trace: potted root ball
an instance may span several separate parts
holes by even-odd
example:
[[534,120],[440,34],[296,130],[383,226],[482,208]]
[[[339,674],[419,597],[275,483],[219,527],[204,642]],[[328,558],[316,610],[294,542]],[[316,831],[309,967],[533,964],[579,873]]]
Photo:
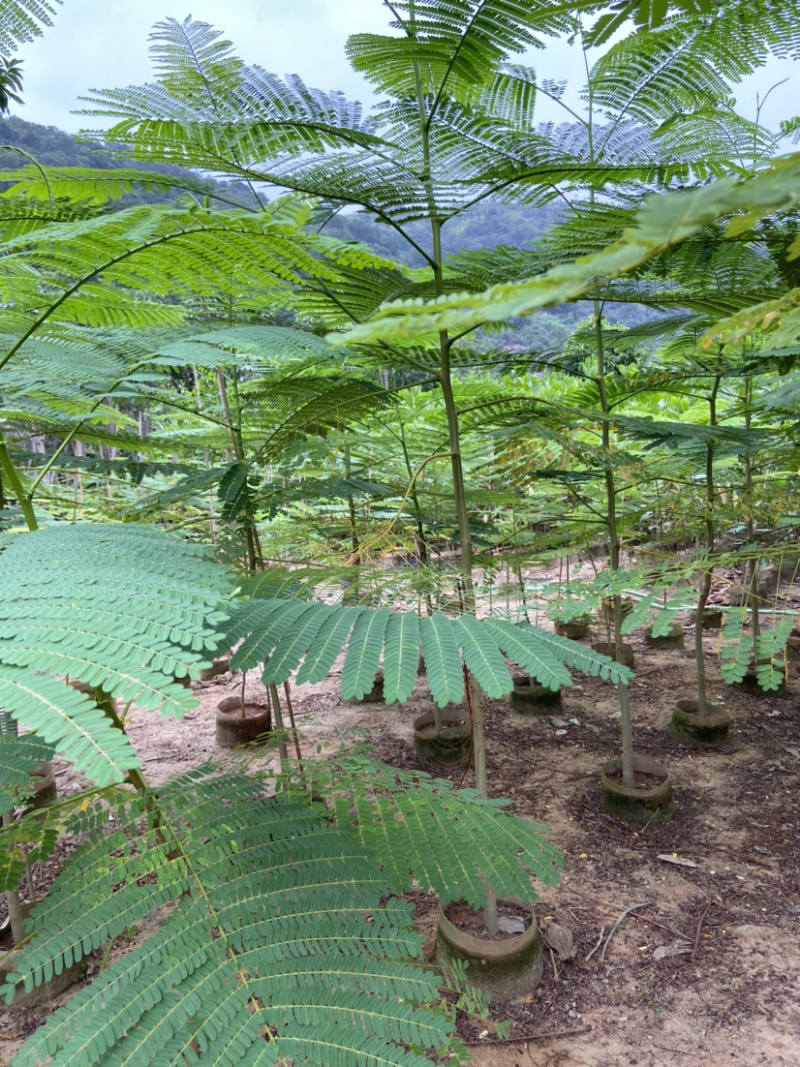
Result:
[[230,664],[231,654],[227,653],[224,655],[213,659],[210,667],[200,669],[200,681],[209,681],[217,677],[224,675],[230,671]]
[[378,670],[375,680],[371,689],[359,699],[353,699],[353,703],[361,704],[384,703],[384,676],[382,670]]
[[468,761],[471,749],[472,733],[469,715],[464,709],[449,704],[444,710],[435,705],[433,710],[418,717],[414,723],[414,750],[418,761],[423,768],[446,770],[464,766]]
[[674,623],[669,625],[666,633],[660,633],[654,632],[655,626],[647,626],[644,633],[644,638],[647,645],[653,648],[660,649],[684,649],[684,633],[682,625],[678,623]]
[[[700,617],[702,629],[721,629],[724,621],[724,608],[715,605],[705,607]],[[690,623],[696,624],[697,613],[694,609],[689,616]]]
[[270,704],[266,706],[245,700],[246,672],[243,672],[240,693],[224,699],[218,703],[216,715],[216,742],[219,748],[231,748],[263,739],[263,735],[269,733],[272,727]]
[[[602,802],[604,811],[628,822],[643,824],[668,818],[672,811],[672,784],[666,767],[654,760],[632,753],[628,767],[624,756],[607,761],[603,766],[601,772]],[[626,776],[628,770],[633,773]]]
[[452,971],[452,963],[457,960],[468,962],[468,980],[493,999],[505,1002],[529,995],[540,980],[542,973],[542,940],[535,914],[529,905],[525,906],[518,901],[499,899],[494,901],[497,913],[495,934],[489,932],[482,912],[476,912],[459,902],[439,907],[436,954],[437,961],[447,973]]
[[589,636],[590,632],[590,617],[587,613],[568,620],[556,619],[554,625],[555,630],[558,635],[574,640],[580,640]]
[[512,709],[522,713],[541,716],[555,714],[561,706],[561,688],[552,689],[539,683],[530,675],[514,677],[513,688],[509,698]]

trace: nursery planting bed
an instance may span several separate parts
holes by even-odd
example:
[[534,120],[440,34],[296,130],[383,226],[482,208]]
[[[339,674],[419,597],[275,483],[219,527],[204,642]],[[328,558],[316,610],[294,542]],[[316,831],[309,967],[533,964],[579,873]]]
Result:
[[[507,701],[486,700],[489,781],[492,795],[507,797],[516,813],[546,824],[566,859],[560,886],[543,888],[534,911],[572,931],[577,955],[569,961],[546,949],[543,981],[531,995],[493,1012],[489,1024],[460,1016],[459,1029],[479,1067],[707,1067],[800,1064],[800,859],[797,848],[800,784],[800,678],[794,662],[785,694],[751,696],[724,686],[716,668],[715,634],[705,637],[710,700],[726,707],[733,719],[729,741],[721,750],[700,750],[670,739],[666,732],[676,698],[693,695],[694,665],[684,652],[649,648],[640,633],[633,636],[638,672],[630,690],[637,751],[667,764],[675,787],[675,814],[669,822],[634,828],[606,816],[600,807],[599,766],[620,750],[615,688],[579,674],[554,717],[534,717],[513,711]],[[292,690],[304,756],[313,754],[318,744],[337,746],[367,739],[377,757],[406,770],[418,767],[411,742],[413,719],[432,707],[423,676],[407,706],[358,705],[341,702],[336,673],[321,684]],[[133,708],[129,729],[152,785],[214,757],[228,767],[246,757],[214,747],[216,702],[241,688],[228,674],[195,687],[202,704],[179,723]],[[0,1062],[7,1062],[20,1042],[42,1019],[35,1011],[0,1009]],[[418,920],[433,954],[438,902],[421,893],[416,897]],[[85,785],[65,763],[56,761],[60,793]],[[65,840],[37,881],[44,889],[72,843]],[[508,1039],[498,1041],[494,1025],[503,1018],[512,1021]],[[469,768],[451,777],[469,787],[475,781]],[[248,699],[264,695],[255,677],[248,681]],[[125,953],[133,942],[121,936],[113,954]],[[139,940],[153,928],[143,923],[135,935]]]

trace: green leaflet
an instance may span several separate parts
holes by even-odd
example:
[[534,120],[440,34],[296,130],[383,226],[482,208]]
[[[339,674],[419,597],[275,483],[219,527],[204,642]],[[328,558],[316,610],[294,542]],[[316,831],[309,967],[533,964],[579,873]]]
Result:
[[387,625],[383,663],[384,685],[384,700],[387,705],[396,701],[405,702],[411,694],[416,679],[419,660],[420,620],[416,615],[409,613],[391,615]]
[[275,602],[275,609],[261,626],[251,631],[232,658],[230,666],[234,669],[247,670],[268,659],[272,654],[274,648],[280,642],[295,620],[307,610],[308,604],[302,601],[281,601]]
[[515,625],[503,620],[489,620],[489,627],[496,636],[503,651],[541,684],[546,685],[555,690],[561,685],[572,686],[572,681],[570,674],[550,649],[531,632],[531,628]]
[[365,609],[348,607],[339,609],[324,622],[317,635],[314,647],[307,656],[297,675],[297,685],[306,682],[316,683],[326,677],[349,635],[357,619]]
[[431,695],[440,708],[449,703],[460,704],[464,698],[464,679],[459,650],[450,620],[440,615],[420,619],[420,634],[422,649]]
[[472,673],[481,689],[490,697],[499,697],[509,693],[513,684],[511,676],[496,643],[487,640],[487,627],[479,623],[474,617],[462,616],[454,625],[454,630],[459,637],[465,664]]
[[342,672],[341,691],[343,699],[361,699],[373,686],[382,652],[384,635],[391,615],[387,609],[377,611],[363,612],[356,621],[350,636],[349,644]]
[[266,684],[283,681],[296,669],[306,650],[311,646],[324,623],[334,612],[333,607],[325,604],[313,604],[297,614],[284,632],[279,651],[269,659],[262,674],[262,681]]

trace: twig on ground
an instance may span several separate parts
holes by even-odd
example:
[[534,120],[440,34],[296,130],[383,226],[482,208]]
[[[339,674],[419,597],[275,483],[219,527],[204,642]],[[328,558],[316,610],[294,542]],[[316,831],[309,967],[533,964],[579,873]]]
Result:
[[548,946],[554,975],[554,980],[558,979],[559,974],[555,960],[554,953],[552,947]]
[[691,957],[693,962],[696,957],[699,945],[703,924],[712,904],[712,899],[709,897],[706,907],[703,912],[697,925],[696,933]]
[[669,925],[657,921],[647,916],[639,915],[641,916],[633,916],[643,921],[671,933],[684,941],[688,941],[689,940],[684,933]]
[[589,963],[588,962],[598,949],[603,939],[606,928],[604,924],[601,929],[599,937],[597,942],[591,952],[586,956],[585,963]]
[[618,917],[607,938],[600,958],[600,963],[604,962],[607,949],[614,934],[626,916],[633,911],[639,908],[647,906],[647,903],[632,905],[623,911]]

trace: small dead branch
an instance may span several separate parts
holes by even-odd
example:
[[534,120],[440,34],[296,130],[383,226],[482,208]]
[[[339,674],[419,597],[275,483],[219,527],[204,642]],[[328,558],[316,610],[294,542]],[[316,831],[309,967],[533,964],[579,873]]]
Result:
[[606,927],[603,925],[600,932],[597,942],[591,952],[586,956],[585,963],[588,963],[600,946],[602,942]]
[[623,911],[618,917],[607,938],[600,958],[600,963],[604,962],[605,956],[610,942],[614,934],[626,916],[633,911],[639,908],[647,906],[646,903],[632,905]]
[[694,945],[691,956],[693,963],[695,959],[698,951],[703,924],[713,902],[710,897],[697,925],[696,933],[694,941]]
[[645,915],[636,915],[633,917],[672,934],[682,940],[688,940],[684,933],[669,925],[657,921]]

